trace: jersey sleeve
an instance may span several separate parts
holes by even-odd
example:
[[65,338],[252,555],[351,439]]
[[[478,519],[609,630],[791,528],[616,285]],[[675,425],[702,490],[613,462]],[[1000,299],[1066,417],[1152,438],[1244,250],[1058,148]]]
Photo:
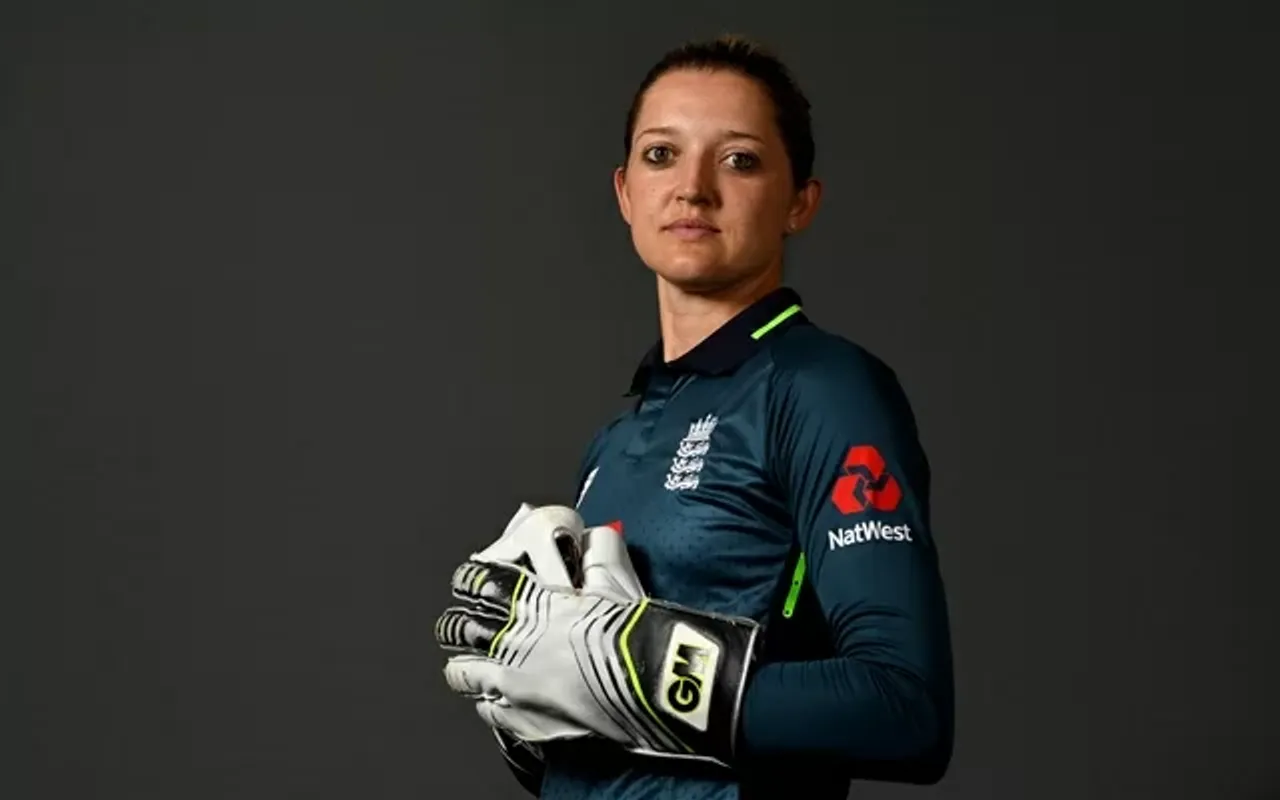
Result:
[[818,660],[767,663],[757,668],[744,697],[738,750],[743,755],[814,757],[839,763],[852,778],[867,777],[915,783],[936,783],[950,761],[953,699],[949,624],[929,511],[930,472],[907,398],[893,372],[868,354],[850,354],[837,362],[782,372],[774,388],[770,455],[776,480],[790,509],[807,581],[831,636],[835,656]]

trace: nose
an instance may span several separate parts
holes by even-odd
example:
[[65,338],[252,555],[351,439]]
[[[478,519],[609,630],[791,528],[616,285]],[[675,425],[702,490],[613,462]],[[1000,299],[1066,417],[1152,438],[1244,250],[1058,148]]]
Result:
[[683,160],[679,167],[678,181],[676,194],[677,199],[692,206],[702,206],[713,205],[718,202],[718,192],[716,184],[714,165],[709,157],[691,157]]

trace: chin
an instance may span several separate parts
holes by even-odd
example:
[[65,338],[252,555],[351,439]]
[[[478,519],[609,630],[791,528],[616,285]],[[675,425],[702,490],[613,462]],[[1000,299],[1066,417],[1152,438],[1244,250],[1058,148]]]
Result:
[[722,290],[735,285],[751,277],[750,273],[720,264],[701,264],[684,262],[650,267],[664,281],[685,292],[692,294],[706,294]]
[[723,291],[760,277],[768,268],[743,263],[726,252],[721,242],[713,240],[699,244],[687,243],[673,246],[668,242],[636,242],[637,253],[645,264],[665,282],[682,291],[692,294],[708,294]]

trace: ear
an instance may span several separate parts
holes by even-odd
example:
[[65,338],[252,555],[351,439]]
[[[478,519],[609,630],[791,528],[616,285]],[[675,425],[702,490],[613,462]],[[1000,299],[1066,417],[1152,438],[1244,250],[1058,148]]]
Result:
[[613,184],[620,212],[625,222],[629,225],[631,224],[631,206],[626,188],[626,166],[619,166],[614,170],[613,177]]
[[821,201],[823,188],[821,182],[815,178],[810,178],[795,195],[787,219],[787,233],[792,234],[797,233],[807,228],[811,223],[818,210]]

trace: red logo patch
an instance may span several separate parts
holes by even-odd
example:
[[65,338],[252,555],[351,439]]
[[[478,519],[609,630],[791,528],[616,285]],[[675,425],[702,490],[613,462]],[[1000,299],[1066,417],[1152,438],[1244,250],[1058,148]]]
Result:
[[887,472],[884,459],[875,447],[868,445],[852,446],[846,456],[843,466],[843,474],[835,481],[831,496],[832,501],[841,512],[846,515],[858,513],[870,509],[887,512],[896,509],[903,495],[900,486],[894,477]]

